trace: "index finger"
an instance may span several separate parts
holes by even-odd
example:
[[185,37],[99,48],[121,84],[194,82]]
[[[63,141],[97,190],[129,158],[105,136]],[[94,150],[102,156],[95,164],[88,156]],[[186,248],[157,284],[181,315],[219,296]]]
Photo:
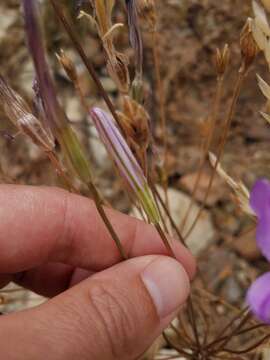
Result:
[[[63,190],[55,188],[6,185],[0,185],[0,273],[11,273],[20,272],[50,262],[62,262],[70,265],[95,271],[101,270],[111,266],[122,260],[118,250],[97,211],[93,202],[87,198],[69,193]],[[131,257],[153,254],[162,254],[167,255],[167,251],[154,227],[138,220],[110,209],[106,209],[106,213],[120,239],[127,254]],[[177,258],[183,265],[188,273],[192,276],[195,268],[194,261],[188,250],[181,243],[174,241],[173,246]]]

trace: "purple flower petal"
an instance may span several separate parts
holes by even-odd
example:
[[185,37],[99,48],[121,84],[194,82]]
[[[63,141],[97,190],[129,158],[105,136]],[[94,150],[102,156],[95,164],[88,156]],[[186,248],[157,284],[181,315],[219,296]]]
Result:
[[257,279],[251,286],[248,292],[247,297],[247,301],[252,311],[258,319],[270,325],[270,271],[262,276]]
[[266,180],[258,180],[255,184],[251,192],[250,200],[250,204],[252,208],[256,214],[258,218],[258,222],[257,231],[256,235],[257,243],[264,256],[270,261],[270,183]]
[[267,259],[269,262],[270,260],[270,216],[269,214],[265,215],[259,218],[258,220],[258,224],[256,234],[257,243],[262,253]]
[[270,183],[267,179],[262,179],[257,181],[256,182],[252,189],[250,196],[250,204],[252,208],[255,212],[258,217],[259,217],[265,214],[265,211],[268,211],[270,208]]

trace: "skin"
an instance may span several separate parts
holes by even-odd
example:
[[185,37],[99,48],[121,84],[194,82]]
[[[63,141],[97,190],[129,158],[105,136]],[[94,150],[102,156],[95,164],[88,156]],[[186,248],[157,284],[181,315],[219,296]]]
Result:
[[[194,260],[186,248],[176,241],[172,241],[177,260],[167,257],[166,249],[153,227],[137,220],[110,209],[105,210],[131,260],[122,262],[118,251],[91,201],[83,197],[54,188],[0,185],[0,288],[13,281],[51,299],[37,308],[0,317],[0,357],[6,360],[46,360],[122,359],[126,360],[138,358],[170,322],[186,299],[189,292],[189,280],[194,276],[195,268]],[[163,293],[155,284],[163,281]],[[177,281],[177,286],[172,282]]]

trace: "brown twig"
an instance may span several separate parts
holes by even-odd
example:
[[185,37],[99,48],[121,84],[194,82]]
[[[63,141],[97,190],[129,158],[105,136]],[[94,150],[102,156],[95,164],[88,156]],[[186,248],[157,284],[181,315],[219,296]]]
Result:
[[123,132],[122,126],[119,120],[114,106],[102,84],[96,72],[92,63],[88,58],[74,30],[64,14],[59,3],[55,0],[50,0],[51,3],[58,18],[62,24],[70,38],[73,44],[81,58],[86,67],[88,71],[95,83],[101,96],[104,100],[118,125]]
[[217,158],[214,166],[212,170],[211,176],[209,182],[202,204],[192,224],[187,232],[184,237],[185,239],[191,234],[197,223],[204,209],[207,200],[210,193],[215,176],[218,165],[222,156],[231,125],[233,117],[239,97],[243,82],[247,73],[247,69],[241,65],[234,88],[230,106],[226,117],[225,124],[225,129],[223,135],[221,136],[221,140],[218,149]]
[[191,200],[188,207],[185,215],[181,224],[180,229],[183,231],[185,228],[186,223],[191,211],[195,201],[195,196],[197,192],[200,183],[208,153],[211,145],[215,129],[222,96],[222,92],[224,83],[224,76],[217,76],[217,85],[211,118],[210,128],[209,133],[203,145],[203,155],[202,155],[197,176],[195,182],[192,192],[191,196]]

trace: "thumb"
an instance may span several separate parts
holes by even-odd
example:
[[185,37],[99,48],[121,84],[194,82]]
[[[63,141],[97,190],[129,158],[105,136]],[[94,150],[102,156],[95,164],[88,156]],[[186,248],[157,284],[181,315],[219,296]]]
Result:
[[1,317],[0,322],[0,341],[1,355],[7,360],[37,359],[64,360],[91,360],[95,359],[118,360],[133,360],[143,353],[147,348],[170,322],[181,305],[185,302],[189,292],[189,282],[188,277],[182,265],[175,260],[168,257],[158,256],[147,256],[129,260],[97,274],[75,286],[44,304],[36,308],[18,313]]

